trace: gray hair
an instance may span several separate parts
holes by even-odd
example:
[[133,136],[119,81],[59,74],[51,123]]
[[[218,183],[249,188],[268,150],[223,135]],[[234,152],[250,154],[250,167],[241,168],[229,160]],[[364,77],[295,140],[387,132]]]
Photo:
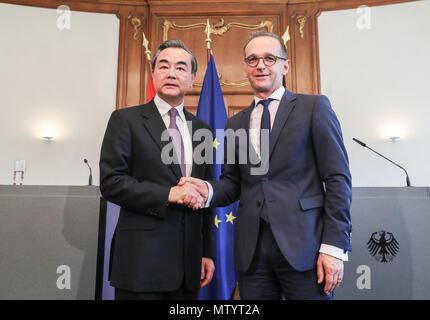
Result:
[[283,42],[278,35],[275,34],[270,32],[264,31],[256,31],[254,32],[253,32],[245,44],[243,48],[244,58],[246,58],[246,55],[245,50],[250,41],[251,41],[256,38],[261,37],[270,37],[275,38],[279,42],[281,50],[281,57],[286,58],[287,56],[286,48]]
[[155,70],[155,67],[158,56],[162,50],[169,48],[180,48],[184,50],[190,54],[191,58],[191,74],[195,74],[197,71],[197,61],[195,56],[192,52],[192,51],[187,48],[182,41],[178,40],[176,40],[170,39],[172,40],[167,40],[165,41],[159,46],[152,59],[152,70]]

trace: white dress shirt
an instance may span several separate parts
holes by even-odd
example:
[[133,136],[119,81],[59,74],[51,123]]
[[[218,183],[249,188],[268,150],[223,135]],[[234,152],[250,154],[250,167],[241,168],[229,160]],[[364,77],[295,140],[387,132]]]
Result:
[[[186,176],[191,176],[192,167],[193,159],[193,152],[191,135],[188,127],[183,109],[184,104],[182,101],[181,105],[175,106],[178,112],[176,119],[176,124],[181,134],[184,145],[184,158],[186,166]],[[166,129],[169,128],[170,120],[169,110],[172,108],[169,104],[160,98],[157,94],[154,98],[154,102],[166,126]]]
[[[260,150],[260,135],[261,121],[264,108],[263,105],[259,103],[262,99],[255,96],[254,99],[255,104],[250,116],[250,141],[256,152],[261,159]],[[274,99],[270,103],[268,107],[270,115],[270,123],[272,130],[275,118],[280,102],[285,91],[285,88],[282,86],[272,94],[269,98]]]
[[[261,121],[262,115],[264,108],[262,104],[258,104],[261,99],[255,96],[254,99],[255,104],[250,116],[250,140],[252,145],[259,156],[260,156],[260,135]],[[272,130],[278,107],[286,89],[282,86],[274,92],[268,98],[275,99],[270,102],[268,107],[270,115],[271,128]],[[344,261],[348,261],[348,252],[340,248],[330,245],[325,244],[321,244],[319,252],[327,254],[335,257]],[[209,207],[213,194],[213,190],[211,184],[207,183],[209,190],[209,195],[206,203],[206,207]]]

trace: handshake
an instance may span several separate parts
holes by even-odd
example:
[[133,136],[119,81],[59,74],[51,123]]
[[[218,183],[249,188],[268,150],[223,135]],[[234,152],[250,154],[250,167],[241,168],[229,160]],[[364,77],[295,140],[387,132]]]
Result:
[[200,179],[195,178],[191,177],[182,177],[177,185],[171,188],[170,190],[168,199],[169,203],[173,203],[191,208],[191,209],[196,210],[204,208],[209,195],[209,189],[206,182]]

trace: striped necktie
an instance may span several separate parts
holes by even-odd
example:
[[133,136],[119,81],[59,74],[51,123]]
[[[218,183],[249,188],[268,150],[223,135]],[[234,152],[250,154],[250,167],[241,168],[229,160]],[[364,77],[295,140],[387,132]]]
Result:
[[184,145],[182,137],[180,132],[176,124],[176,117],[178,113],[177,109],[172,107],[169,111],[170,118],[169,131],[169,135],[171,136],[172,140],[177,156],[178,156],[179,164],[181,170],[182,176],[186,177],[186,168],[184,158]]

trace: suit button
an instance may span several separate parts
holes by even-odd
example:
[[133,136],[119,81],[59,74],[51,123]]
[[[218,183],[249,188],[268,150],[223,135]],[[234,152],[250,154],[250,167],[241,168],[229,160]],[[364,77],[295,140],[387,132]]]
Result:
[[262,181],[264,182],[268,182],[268,178],[263,178]]
[[257,201],[256,204],[259,208],[261,206],[261,202],[259,201]]

